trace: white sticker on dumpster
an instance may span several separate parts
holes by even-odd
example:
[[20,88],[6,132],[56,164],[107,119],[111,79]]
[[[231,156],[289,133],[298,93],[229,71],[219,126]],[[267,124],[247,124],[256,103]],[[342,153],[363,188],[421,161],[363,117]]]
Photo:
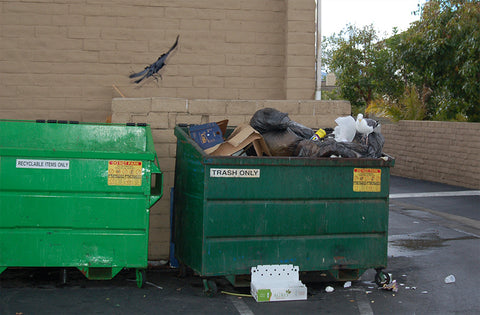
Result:
[[16,168],[20,168],[43,169],[55,169],[68,170],[69,168],[69,161],[63,160],[43,160],[23,159],[16,159]]
[[210,169],[210,177],[217,177],[238,178],[259,178],[260,176],[260,169],[242,169],[222,168],[214,168]]

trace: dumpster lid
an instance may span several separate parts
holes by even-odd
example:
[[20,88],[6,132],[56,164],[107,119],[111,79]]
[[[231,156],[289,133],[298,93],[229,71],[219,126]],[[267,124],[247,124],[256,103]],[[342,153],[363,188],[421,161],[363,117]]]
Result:
[[0,152],[4,155],[33,156],[55,156],[107,158],[120,157],[125,159],[131,158],[146,158],[151,159],[155,154],[149,126],[129,126],[117,124],[83,123],[44,122],[9,120],[0,120]]

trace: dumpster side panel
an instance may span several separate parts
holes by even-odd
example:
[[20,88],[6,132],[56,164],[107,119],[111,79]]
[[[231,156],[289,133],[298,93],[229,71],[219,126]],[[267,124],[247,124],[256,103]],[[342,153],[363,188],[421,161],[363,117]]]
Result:
[[269,200],[259,201],[209,201],[206,208],[205,237],[239,237],[262,236],[298,236],[333,235],[367,233],[385,233],[388,222],[388,217],[384,210],[386,205],[383,199],[374,199],[360,202],[355,200],[343,200],[337,201],[333,200],[303,201],[299,200],[293,201],[273,201]]
[[204,214],[203,210],[204,194],[205,173],[201,154],[194,148],[190,145],[187,145],[188,141],[183,135],[178,135],[175,172],[174,209],[174,232],[175,254],[180,262],[188,266],[197,272],[202,272],[203,242],[203,220]]

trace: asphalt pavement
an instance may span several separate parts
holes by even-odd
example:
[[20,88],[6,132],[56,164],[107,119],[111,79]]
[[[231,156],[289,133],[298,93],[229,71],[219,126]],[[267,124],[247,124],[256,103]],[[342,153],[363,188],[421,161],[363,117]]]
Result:
[[[480,191],[453,186],[392,176],[390,188],[390,201],[388,263],[386,271],[390,273],[398,288],[396,292],[379,289],[373,282],[375,270],[368,270],[347,288],[344,282],[306,282],[308,289],[308,299],[303,301],[257,303],[249,294],[249,288],[234,288],[226,280],[217,282],[219,293],[212,297],[204,295],[202,280],[194,275],[180,277],[178,270],[165,266],[153,268],[147,271],[147,283],[141,290],[136,286],[134,270],[123,270],[113,280],[97,281],[88,280],[74,268],[68,270],[68,280],[66,284],[60,282],[61,268],[9,268],[0,275],[0,314],[26,315],[33,314],[267,314],[480,314],[480,205]],[[325,289],[330,285],[335,291],[328,293]],[[454,282],[446,283],[451,277]]]

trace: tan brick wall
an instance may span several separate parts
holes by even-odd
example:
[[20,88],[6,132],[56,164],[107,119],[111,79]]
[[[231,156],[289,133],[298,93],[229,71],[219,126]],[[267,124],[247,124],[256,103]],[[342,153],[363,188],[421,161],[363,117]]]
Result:
[[412,178],[438,182],[476,189],[480,189],[480,123],[469,123],[422,121],[401,121],[395,124],[386,124],[382,126],[382,132],[385,137],[385,144],[384,151],[396,158],[395,166],[392,170],[392,174]]
[[[195,99],[312,99],[314,91],[314,0],[224,0],[170,1],[80,0],[62,1],[0,0],[0,119],[65,119],[85,121],[104,121],[111,113],[111,98],[121,96],[114,86],[126,97],[174,97]],[[132,72],[139,71],[154,61],[173,44],[176,34],[180,34],[179,47],[171,54],[162,72],[163,80],[150,80],[139,86],[132,84],[127,77]]]
[[323,101],[305,100],[301,101],[291,100],[192,100],[176,98],[157,98],[114,98],[112,104],[112,121],[116,123],[137,122],[146,122],[151,125],[155,146],[158,156],[161,169],[164,175],[164,196],[151,210],[151,216],[149,250],[149,260],[167,259],[169,251],[169,215],[170,199],[169,192],[174,183],[176,140],[173,130],[176,124],[183,123],[196,124],[219,121],[225,119],[229,119],[229,126],[235,126],[242,123],[248,123],[256,110],[267,107],[272,107],[289,114],[290,118],[312,128],[325,127],[333,127],[337,124],[333,121],[338,117],[348,115],[351,109],[348,101]]
[[310,44],[315,41],[315,23],[311,22],[315,20],[315,1],[305,0],[287,0],[286,23],[287,30],[286,35],[286,44],[285,65],[286,69],[285,78],[285,83],[286,99],[313,99],[315,87],[315,73],[310,69],[315,69],[315,46]]

